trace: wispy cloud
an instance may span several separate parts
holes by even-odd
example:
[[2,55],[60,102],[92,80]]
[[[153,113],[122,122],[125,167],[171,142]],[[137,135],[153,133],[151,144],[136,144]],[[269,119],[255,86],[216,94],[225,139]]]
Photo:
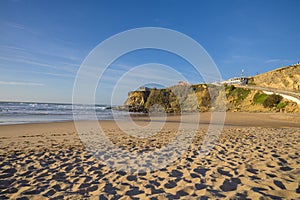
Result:
[[[88,53],[83,51],[85,50],[80,49],[77,43],[71,42],[64,39],[56,38],[50,38],[47,32],[41,29],[36,29],[36,27],[31,27],[27,25],[26,26],[21,24],[16,23],[11,21],[0,20],[0,24],[7,33],[0,39],[4,45],[0,45],[0,49],[7,51],[8,50],[13,51],[18,51],[17,54],[22,53],[29,53],[33,56],[41,56],[50,57],[58,59],[63,59],[75,62],[81,62],[83,58],[82,57]],[[10,37],[10,32],[16,33],[16,30],[21,39],[25,37],[31,41],[32,45],[24,45],[24,43],[15,42],[14,38],[15,36]],[[38,44],[38,46],[35,45]]]
[[5,49],[6,50],[7,49],[20,51],[24,51],[26,49],[23,48],[11,45],[0,45],[0,49]]
[[12,61],[17,62],[24,64],[28,64],[37,66],[50,68],[57,69],[57,66],[55,66],[48,64],[40,62],[30,60],[19,58],[12,58],[4,57],[0,57],[0,60]]
[[269,59],[264,62],[266,63],[281,63],[294,62],[292,60],[286,59]]
[[27,82],[21,82],[5,81],[0,81],[0,85],[8,85],[23,86],[43,86],[45,85],[41,83]]
[[63,62],[65,63],[60,63],[50,64],[36,60],[33,60],[29,58],[23,57],[25,56],[13,57],[6,57],[0,56],[0,61],[2,60],[12,62],[17,62],[23,64],[39,67],[52,69],[56,70],[63,71],[70,73],[74,73],[75,74],[77,70],[78,67],[80,66],[73,63],[69,63]]
[[24,30],[22,29],[26,29],[25,28],[23,25],[15,23],[9,22],[3,22],[4,24],[12,28]]

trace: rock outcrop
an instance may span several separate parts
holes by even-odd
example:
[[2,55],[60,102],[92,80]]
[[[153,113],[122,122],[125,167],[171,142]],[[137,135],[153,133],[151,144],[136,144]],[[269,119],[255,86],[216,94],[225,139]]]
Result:
[[[253,90],[249,89],[236,87],[232,85],[228,86],[219,86],[213,85],[200,84],[188,86],[178,85],[163,89],[152,89],[149,91],[138,91],[130,92],[125,105],[130,112],[144,112],[142,113],[155,112],[180,113],[183,112],[205,112],[224,108],[228,111],[237,112],[237,111],[246,112],[300,112],[300,106],[295,103],[282,98],[277,95],[269,95],[257,90]],[[221,107],[224,105],[225,103],[225,107]]]

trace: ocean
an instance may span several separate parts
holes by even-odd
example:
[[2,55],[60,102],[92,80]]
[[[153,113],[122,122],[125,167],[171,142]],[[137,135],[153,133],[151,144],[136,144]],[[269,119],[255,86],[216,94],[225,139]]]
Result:
[[51,122],[68,121],[73,120],[73,112],[78,114],[80,120],[93,120],[91,113],[95,108],[96,115],[99,120],[112,120],[115,116],[120,117],[124,116],[129,113],[125,111],[118,111],[114,110],[114,116],[112,112],[109,105],[74,105],[74,109],[72,108],[72,104],[47,103],[25,102],[0,102],[0,125],[9,124],[39,123]]

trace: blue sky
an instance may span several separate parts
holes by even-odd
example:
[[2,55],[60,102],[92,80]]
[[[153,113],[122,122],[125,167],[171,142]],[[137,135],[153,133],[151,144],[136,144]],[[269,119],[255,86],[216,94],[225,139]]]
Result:
[[[0,8],[0,101],[31,101],[54,102],[71,102],[74,81],[79,67],[86,57],[99,43],[112,36],[128,29],[144,27],[161,27],[176,30],[192,38],[202,45],[215,62],[224,80],[239,75],[244,68],[246,75],[253,75],[300,61],[300,25],[299,14],[300,0],[238,0],[176,1],[172,0],[156,1],[81,1],[61,0],[42,1],[36,0],[24,1],[13,0],[9,1],[1,0]],[[201,82],[201,78],[194,73],[189,63],[175,55],[167,52],[148,49],[129,53],[121,57],[110,66],[112,70],[105,73],[106,88],[96,92],[96,102],[109,104],[111,100],[111,92],[118,79],[127,71],[136,66],[149,63],[159,63],[170,66],[184,75],[190,83]],[[122,104],[126,97],[127,91],[117,96],[116,104]],[[174,84],[178,81],[174,76]],[[145,69],[145,74],[149,73]]]

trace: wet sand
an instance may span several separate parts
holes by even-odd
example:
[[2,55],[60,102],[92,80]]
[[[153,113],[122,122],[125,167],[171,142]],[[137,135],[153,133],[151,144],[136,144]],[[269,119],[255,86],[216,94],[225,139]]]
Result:
[[[200,148],[204,140],[210,119],[210,113],[201,113],[199,127],[188,149],[181,153],[180,157],[159,170],[131,173],[127,171],[116,170],[92,155],[83,144],[78,135],[73,122],[65,122],[41,124],[7,125],[0,125],[0,199],[111,199],[221,199],[225,198],[246,199],[258,199],[262,197],[269,199],[300,199],[300,114],[264,113],[227,113],[224,128],[213,149],[206,156],[200,156]],[[165,125],[158,134],[145,138],[137,138],[124,134],[113,121],[100,121],[101,127],[113,143],[133,154],[146,150],[150,151],[161,148],[173,140],[180,121],[180,116],[169,116]],[[149,125],[149,117],[135,117],[134,121],[141,127]],[[193,123],[197,121],[195,115],[190,114],[185,122]],[[151,119],[158,123],[162,121],[162,117],[155,117]],[[81,122],[88,129],[92,122]]]

